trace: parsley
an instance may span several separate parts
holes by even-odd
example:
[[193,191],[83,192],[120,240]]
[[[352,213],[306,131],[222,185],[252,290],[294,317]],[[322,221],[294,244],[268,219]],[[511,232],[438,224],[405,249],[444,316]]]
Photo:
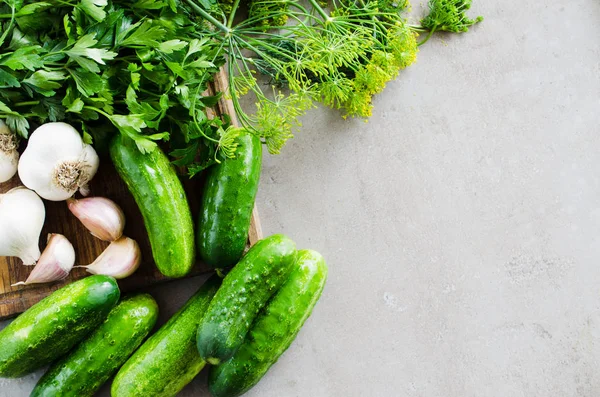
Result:
[[179,12],[174,1],[142,0],[133,3],[125,0],[77,0],[70,2],[55,0],[40,2],[16,0],[0,0],[0,118],[25,139],[32,129],[48,121],[64,121],[80,128],[86,142],[93,142],[98,147],[105,147],[112,134],[120,133],[130,138],[142,152],[152,151],[160,141],[169,141],[178,165],[186,166],[190,174],[194,174],[215,162],[234,155],[236,143],[222,120],[209,120],[204,113],[206,108],[215,104],[217,97],[201,97],[213,75],[224,62],[223,56],[213,42],[196,33],[198,22]]

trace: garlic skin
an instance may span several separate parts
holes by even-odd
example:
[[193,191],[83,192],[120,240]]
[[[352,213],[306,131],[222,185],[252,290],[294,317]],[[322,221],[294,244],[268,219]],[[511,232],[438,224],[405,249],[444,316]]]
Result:
[[61,280],[67,277],[72,269],[75,262],[75,252],[73,246],[66,237],[60,234],[48,234],[48,243],[37,263],[25,282],[17,282],[11,286],[51,282]]
[[124,236],[118,240],[111,243],[92,264],[85,266],[75,266],[85,268],[90,273],[111,276],[117,279],[121,279],[129,276],[137,270],[141,262],[141,251],[136,241],[130,238]]
[[4,194],[0,194],[0,256],[14,256],[18,257],[22,260],[24,265],[34,265],[40,257],[39,240],[41,231],[45,218],[45,208],[43,203],[39,196],[34,192],[21,186],[15,188]]
[[15,134],[11,132],[7,125],[0,119],[0,183],[3,183],[11,179],[16,174],[19,160],[19,154],[17,150],[18,146],[18,140]]
[[78,131],[68,124],[60,122],[45,123],[35,130],[29,138],[27,147],[22,155],[18,165],[19,176],[24,185],[38,193],[42,198],[52,201],[62,201],[72,197],[79,189],[84,196],[90,193],[87,185],[96,173],[99,165],[99,159],[93,147],[84,143]]
[[78,200],[73,198],[66,200],[69,209],[82,223],[91,233],[94,236],[104,241],[113,241],[117,240],[122,236],[125,223],[125,217],[121,208],[111,200],[101,197],[92,197]]

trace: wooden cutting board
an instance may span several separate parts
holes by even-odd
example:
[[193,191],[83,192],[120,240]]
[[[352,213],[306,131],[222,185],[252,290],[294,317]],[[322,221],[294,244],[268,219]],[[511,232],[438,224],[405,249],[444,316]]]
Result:
[[[121,206],[126,216],[125,235],[134,239],[139,243],[142,253],[142,263],[140,268],[131,276],[118,282],[123,292],[134,290],[170,280],[158,272],[153,262],[150,246],[141,215],[133,198],[111,164],[110,158],[101,158],[99,171],[90,184],[91,196],[103,196],[111,199]],[[24,311],[57,289],[66,284],[89,275],[84,269],[74,269],[68,278],[59,282],[12,287],[11,285],[27,278],[33,267],[23,265],[19,259],[0,257],[0,320],[12,317]],[[76,266],[90,264],[109,244],[92,236],[78,220],[70,213],[65,202],[52,202],[44,200],[46,211],[46,221],[40,237],[40,247],[43,251],[48,233],[59,233],[65,235],[73,244],[76,254]],[[192,180],[182,177],[194,219],[197,219],[202,181],[199,177]],[[263,237],[256,207],[252,215],[248,244],[251,245]],[[210,116],[218,116],[222,114],[229,114],[233,124],[237,123],[231,102],[223,98]],[[215,76],[214,90],[223,91],[227,80],[223,71]],[[10,181],[0,185],[0,193],[4,193],[16,186],[22,185],[16,176]],[[187,278],[211,270],[205,264],[198,262]]]

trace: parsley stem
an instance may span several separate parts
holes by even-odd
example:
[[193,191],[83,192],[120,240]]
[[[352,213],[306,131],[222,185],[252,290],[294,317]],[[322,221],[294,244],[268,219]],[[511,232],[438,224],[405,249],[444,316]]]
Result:
[[13,106],[17,107],[24,106],[28,106],[37,105],[41,102],[37,101],[25,101],[23,102],[18,102],[14,104],[13,105]]
[[109,119],[112,117],[109,114],[98,108],[93,106],[86,105],[82,108],[92,110],[104,116]]

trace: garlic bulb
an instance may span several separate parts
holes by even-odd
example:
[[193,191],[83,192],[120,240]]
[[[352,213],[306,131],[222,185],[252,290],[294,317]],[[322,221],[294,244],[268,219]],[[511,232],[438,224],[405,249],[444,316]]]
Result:
[[121,208],[111,200],[101,197],[91,197],[79,200],[73,199],[67,200],[68,208],[83,224],[91,233],[94,236],[105,241],[115,241],[121,237],[125,223],[125,217]]
[[19,153],[17,152],[18,142],[16,135],[12,133],[6,124],[0,119],[0,183],[8,181],[16,174],[19,157]]
[[75,266],[86,268],[89,273],[98,274],[111,276],[117,279],[121,279],[129,276],[135,272],[141,263],[141,251],[136,241],[127,237],[121,237],[119,240],[112,242],[92,264],[85,266]]
[[52,201],[60,201],[68,199],[79,189],[84,196],[88,193],[87,183],[93,178],[98,168],[99,159],[93,147],[84,143],[78,132],[70,125],[60,122],[54,122],[42,125],[33,132],[29,138],[27,147],[21,157],[18,167],[19,176],[24,185],[38,193],[42,198]]
[[36,193],[23,187],[17,187],[4,194],[0,194],[0,256],[15,256],[20,258],[25,265],[33,265],[40,258],[40,252],[38,244],[41,231],[45,218],[45,210],[43,202]]
[[30,274],[25,282],[18,282],[12,286],[25,285],[39,283],[43,283],[61,280],[67,277],[73,267],[75,260],[75,252],[73,246],[66,237],[60,234],[49,234],[47,245],[33,270]]

